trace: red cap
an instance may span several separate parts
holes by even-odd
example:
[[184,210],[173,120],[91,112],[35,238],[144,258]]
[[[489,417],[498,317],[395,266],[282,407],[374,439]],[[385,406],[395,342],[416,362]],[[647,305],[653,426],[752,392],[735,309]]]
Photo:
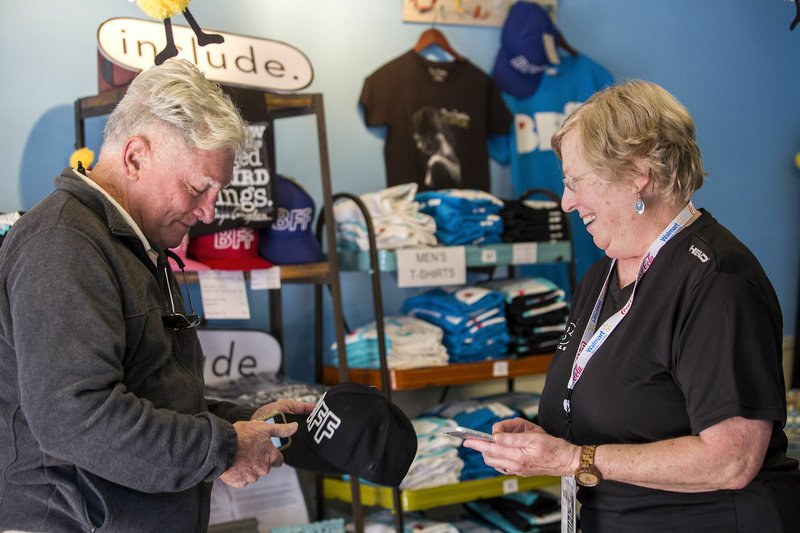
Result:
[[258,245],[259,233],[252,228],[248,227],[241,227],[195,237],[190,240],[188,248],[188,255],[213,269],[220,270],[243,270],[266,269],[274,265],[260,256],[258,252]]

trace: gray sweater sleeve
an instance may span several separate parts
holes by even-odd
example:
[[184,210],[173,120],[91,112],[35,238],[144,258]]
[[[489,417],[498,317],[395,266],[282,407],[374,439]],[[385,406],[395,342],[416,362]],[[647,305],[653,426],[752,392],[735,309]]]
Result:
[[208,410],[216,416],[233,423],[239,421],[248,421],[256,410],[252,407],[240,405],[226,400],[206,399]]
[[28,238],[15,255],[8,281],[18,373],[20,411],[42,451],[54,460],[71,463],[115,483],[145,492],[180,491],[217,477],[235,460],[236,434],[230,423],[206,411],[202,396],[202,383],[190,365],[177,364],[168,349],[153,353],[159,345],[149,339],[166,335],[160,320],[161,310],[145,297],[131,298],[131,292],[153,290],[143,286],[122,286],[134,282],[120,275],[104,250],[80,231],[51,227]]

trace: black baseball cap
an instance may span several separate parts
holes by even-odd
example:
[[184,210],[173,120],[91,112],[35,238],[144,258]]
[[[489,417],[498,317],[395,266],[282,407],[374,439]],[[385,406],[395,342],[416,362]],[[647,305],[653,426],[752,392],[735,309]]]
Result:
[[381,485],[398,486],[408,472],[417,450],[417,437],[411,421],[399,407],[389,401],[383,393],[375,388],[353,383],[341,383],[329,389],[320,399],[309,416],[286,414],[287,422],[297,421],[299,426],[290,446],[282,451],[286,463],[297,468],[332,474],[349,474]]

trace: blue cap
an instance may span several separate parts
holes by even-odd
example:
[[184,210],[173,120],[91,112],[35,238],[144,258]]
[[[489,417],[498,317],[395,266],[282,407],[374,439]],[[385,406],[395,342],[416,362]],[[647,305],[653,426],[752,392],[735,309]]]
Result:
[[517,98],[526,98],[534,94],[539,85],[543,73],[551,65],[544,42],[544,35],[549,33],[554,44],[557,37],[557,30],[545,10],[536,3],[520,1],[513,4],[502,27],[500,48],[493,67],[493,77],[500,90]]
[[277,216],[270,227],[261,230],[261,239],[259,243],[259,251],[262,256],[274,264],[280,265],[313,263],[322,261],[323,256],[313,230],[313,224],[315,213],[315,205],[313,200],[306,190],[294,180],[276,174],[275,191],[277,207]]

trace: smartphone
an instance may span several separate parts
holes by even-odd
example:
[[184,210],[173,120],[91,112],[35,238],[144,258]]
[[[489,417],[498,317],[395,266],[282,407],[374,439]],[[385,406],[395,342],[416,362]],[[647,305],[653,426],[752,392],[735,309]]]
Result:
[[490,442],[494,442],[494,437],[490,434],[469,428],[459,426],[455,426],[457,427],[443,429],[443,433],[464,439],[476,439]]
[[[279,450],[285,449],[291,442],[291,437],[283,438],[272,436],[271,439],[272,444]],[[282,413],[276,413],[274,416],[264,419],[264,423],[278,423],[285,424],[287,423],[285,417]]]

